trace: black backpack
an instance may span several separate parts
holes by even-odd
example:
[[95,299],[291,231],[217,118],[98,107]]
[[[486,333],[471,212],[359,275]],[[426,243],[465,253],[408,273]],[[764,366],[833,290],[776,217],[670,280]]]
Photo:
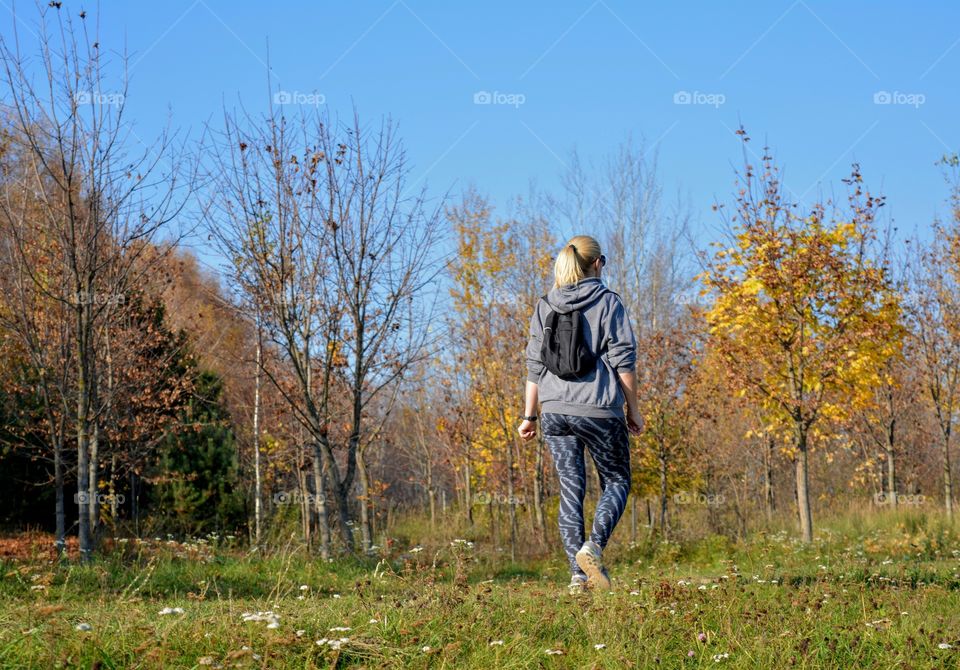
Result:
[[[559,313],[551,308],[544,325],[541,349],[541,361],[547,369],[561,379],[570,381],[583,377],[595,369],[597,356],[593,353],[585,339],[581,313],[578,309],[567,313]],[[543,300],[549,305],[544,295]]]

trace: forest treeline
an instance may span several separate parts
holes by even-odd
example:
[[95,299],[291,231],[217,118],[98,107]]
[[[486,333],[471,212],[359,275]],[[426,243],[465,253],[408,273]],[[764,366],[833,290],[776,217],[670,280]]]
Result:
[[639,400],[645,430],[632,440],[633,518],[655,538],[698,532],[739,536],[789,516],[807,542],[814,536],[814,513],[847,506],[937,505],[953,517],[953,444],[960,396],[960,160],[942,156],[944,214],[905,237],[884,217],[884,197],[871,190],[857,164],[832,196],[803,202],[785,185],[772,154],[738,130],[744,157],[729,198],[702,214],[664,191],[650,147],[629,140],[603,160],[590,162],[572,153],[559,190],[532,190],[497,213],[478,188],[440,198],[413,179],[395,123],[273,103],[264,114],[227,107],[195,142],[170,131],[144,145],[128,122],[126,81],[115,77],[87,17],[54,4],[40,9],[39,47],[23,54],[17,41],[0,43],[4,90],[0,112],[0,475],[5,529],[49,528],[60,552],[75,535],[83,558],[108,537],[235,534],[256,547],[294,534],[321,556],[382,548],[397,514],[422,514],[434,528],[446,519],[495,525],[514,553],[540,544],[553,529],[557,493],[548,452],[540,439],[524,444],[517,434],[525,375],[523,352],[534,303],[550,287],[561,231],[594,234],[609,261],[604,278],[629,309],[638,341]]

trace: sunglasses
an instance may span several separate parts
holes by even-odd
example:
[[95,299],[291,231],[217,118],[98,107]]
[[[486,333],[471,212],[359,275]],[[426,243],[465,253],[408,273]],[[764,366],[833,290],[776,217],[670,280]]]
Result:
[[606,265],[606,256],[601,254],[598,259],[602,268]]

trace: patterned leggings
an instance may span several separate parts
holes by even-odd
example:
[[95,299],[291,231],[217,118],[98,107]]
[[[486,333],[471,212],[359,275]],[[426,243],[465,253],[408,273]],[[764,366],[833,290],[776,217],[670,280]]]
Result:
[[584,574],[575,561],[575,555],[584,543],[584,523],[583,502],[586,485],[584,446],[590,453],[599,475],[601,495],[596,508],[590,539],[604,549],[624,510],[631,483],[628,430],[623,418],[596,418],[546,413],[542,417],[542,433],[554,460],[560,483],[559,525],[561,537],[573,574]]

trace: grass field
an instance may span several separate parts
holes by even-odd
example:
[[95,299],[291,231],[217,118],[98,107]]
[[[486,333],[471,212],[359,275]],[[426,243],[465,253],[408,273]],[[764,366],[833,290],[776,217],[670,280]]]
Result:
[[55,565],[43,560],[5,559],[0,594],[0,666],[14,668],[88,667],[105,668],[297,668],[330,667],[610,668],[633,667],[696,668],[937,668],[960,667],[960,547],[957,534],[936,516],[918,513],[847,518],[822,525],[814,545],[804,548],[784,532],[757,535],[748,543],[734,544],[719,536],[685,544],[610,545],[609,555],[614,591],[572,596],[564,591],[568,576],[560,557],[512,563],[477,538],[451,538],[402,547],[392,557],[321,562],[290,546],[260,557],[208,541],[119,542],[92,565]]

